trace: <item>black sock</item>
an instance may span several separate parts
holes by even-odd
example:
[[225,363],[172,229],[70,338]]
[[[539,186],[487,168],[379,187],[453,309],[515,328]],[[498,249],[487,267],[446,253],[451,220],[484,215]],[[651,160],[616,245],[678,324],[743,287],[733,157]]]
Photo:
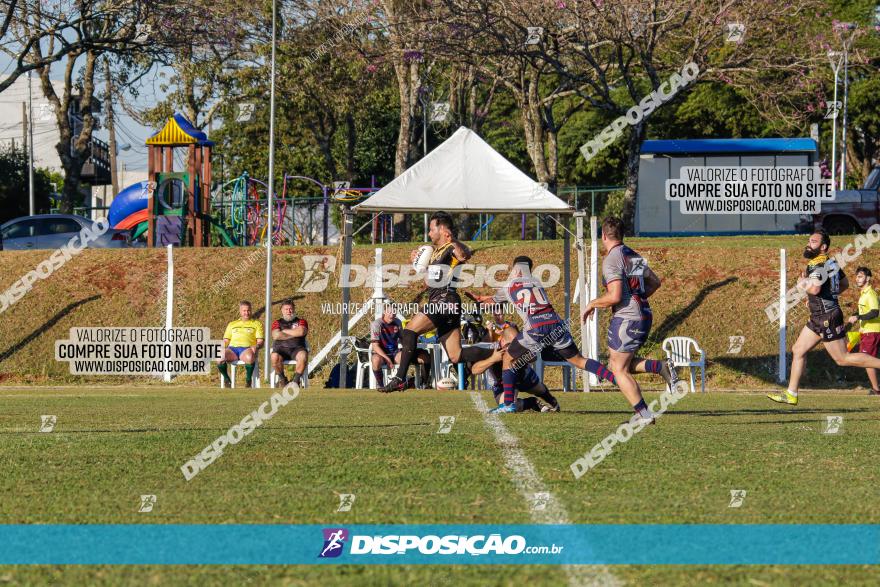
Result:
[[421,373],[421,382],[424,387],[427,387],[430,378],[431,368],[431,363],[428,359],[422,364],[420,365]]
[[529,396],[516,401],[520,404],[518,411],[540,411],[541,409],[540,405],[538,402],[538,398]]
[[377,386],[381,386],[380,387],[385,385],[383,373],[381,369],[377,370],[373,370],[373,373],[377,383]]
[[555,397],[548,390],[545,385],[541,385],[538,389],[533,389],[528,392],[547,403],[554,406],[558,403]]
[[400,352],[401,360],[396,375],[400,379],[405,381],[408,369],[415,355],[417,344],[417,334],[413,331],[404,328],[401,334],[401,348]]

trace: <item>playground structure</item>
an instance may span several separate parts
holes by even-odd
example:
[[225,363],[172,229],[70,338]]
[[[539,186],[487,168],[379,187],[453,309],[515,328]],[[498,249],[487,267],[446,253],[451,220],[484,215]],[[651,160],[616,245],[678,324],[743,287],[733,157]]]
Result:
[[[333,244],[338,241],[338,232],[331,221],[331,204],[350,204],[360,202],[379,188],[374,186],[366,188],[350,187],[344,182],[336,182],[336,186],[328,186],[311,177],[285,174],[282,183],[282,191],[273,198],[273,245],[294,245]],[[246,172],[240,176],[219,186],[212,195],[212,208],[215,212],[216,225],[223,228],[235,246],[256,246],[265,242],[268,223],[268,187],[266,183],[252,177]],[[321,192],[315,195],[302,194],[297,188],[297,182],[316,186]]]
[[[176,114],[166,121],[165,126],[146,141],[148,148],[148,170],[147,235],[147,246],[182,245],[200,247],[210,245],[210,213],[211,159],[213,142],[208,140],[206,134],[198,130],[181,114]],[[174,171],[174,152],[175,148],[187,148],[186,171]]]

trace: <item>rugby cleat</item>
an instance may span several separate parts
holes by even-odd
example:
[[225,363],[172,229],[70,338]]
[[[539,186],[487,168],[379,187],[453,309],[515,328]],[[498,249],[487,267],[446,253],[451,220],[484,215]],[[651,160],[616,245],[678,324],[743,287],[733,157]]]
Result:
[[560,412],[561,408],[558,402],[552,404],[546,404],[542,405],[541,410],[542,413],[553,412]]
[[767,394],[767,397],[773,401],[778,403],[782,403],[792,405],[797,405],[798,401],[798,396],[790,393],[787,389],[783,393],[777,394]]
[[495,408],[489,410],[489,413],[497,414],[500,413],[516,413],[516,407],[515,403],[506,404],[508,403],[503,403]]
[[400,377],[394,376],[385,386],[379,389],[379,392],[384,393],[389,393],[397,391],[404,391],[407,387],[407,382]]
[[666,380],[670,390],[674,389],[680,380],[675,369],[674,363],[671,357],[667,357],[664,362],[664,368],[661,372],[661,376]]
[[640,425],[643,427],[649,425],[654,425],[656,422],[656,418],[654,417],[647,418],[637,413],[633,417],[629,422],[630,424],[635,425]]

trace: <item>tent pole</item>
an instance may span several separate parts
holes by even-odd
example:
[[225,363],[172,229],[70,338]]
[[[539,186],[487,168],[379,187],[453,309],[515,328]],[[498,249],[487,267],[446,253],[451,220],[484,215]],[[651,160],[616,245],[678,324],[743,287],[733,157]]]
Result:
[[[584,238],[584,222],[585,212],[580,211],[576,211],[574,215],[576,223],[576,246],[578,254],[577,290],[579,294],[579,303],[580,309],[577,320],[580,321],[581,317],[586,309],[587,303],[587,297],[585,281],[586,263],[586,256]],[[588,343],[588,325],[584,324],[581,327],[581,340],[580,349],[587,349]],[[588,371],[582,371],[583,377],[583,390],[590,391],[590,379]]]
[[342,275],[342,301],[343,305],[341,314],[340,341],[340,350],[338,357],[338,366],[340,389],[347,389],[347,368],[348,356],[340,351],[348,347],[347,337],[349,332],[348,327],[350,295],[349,275],[351,262],[352,244],[353,215],[349,207],[343,207],[343,241],[344,245]]

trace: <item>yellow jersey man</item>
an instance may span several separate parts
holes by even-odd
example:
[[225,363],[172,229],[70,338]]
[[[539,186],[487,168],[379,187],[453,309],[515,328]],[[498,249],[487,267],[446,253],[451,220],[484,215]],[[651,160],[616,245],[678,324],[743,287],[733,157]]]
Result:
[[[857,268],[855,281],[860,290],[860,294],[858,302],[858,313],[852,316],[847,320],[851,325],[860,322],[859,331],[860,336],[859,345],[859,352],[876,358],[880,347],[880,298],[871,285],[872,274],[869,268],[863,266]],[[878,385],[877,368],[866,368],[871,387],[868,395],[880,395],[880,389]]]
[[227,325],[223,338],[224,351],[222,358],[219,362],[218,369],[227,384],[231,384],[226,363],[240,360],[245,363],[246,379],[246,387],[250,388],[255,364],[259,350],[264,344],[264,330],[261,322],[251,318],[252,308],[251,302],[244,300],[239,303],[240,319],[232,321]]

